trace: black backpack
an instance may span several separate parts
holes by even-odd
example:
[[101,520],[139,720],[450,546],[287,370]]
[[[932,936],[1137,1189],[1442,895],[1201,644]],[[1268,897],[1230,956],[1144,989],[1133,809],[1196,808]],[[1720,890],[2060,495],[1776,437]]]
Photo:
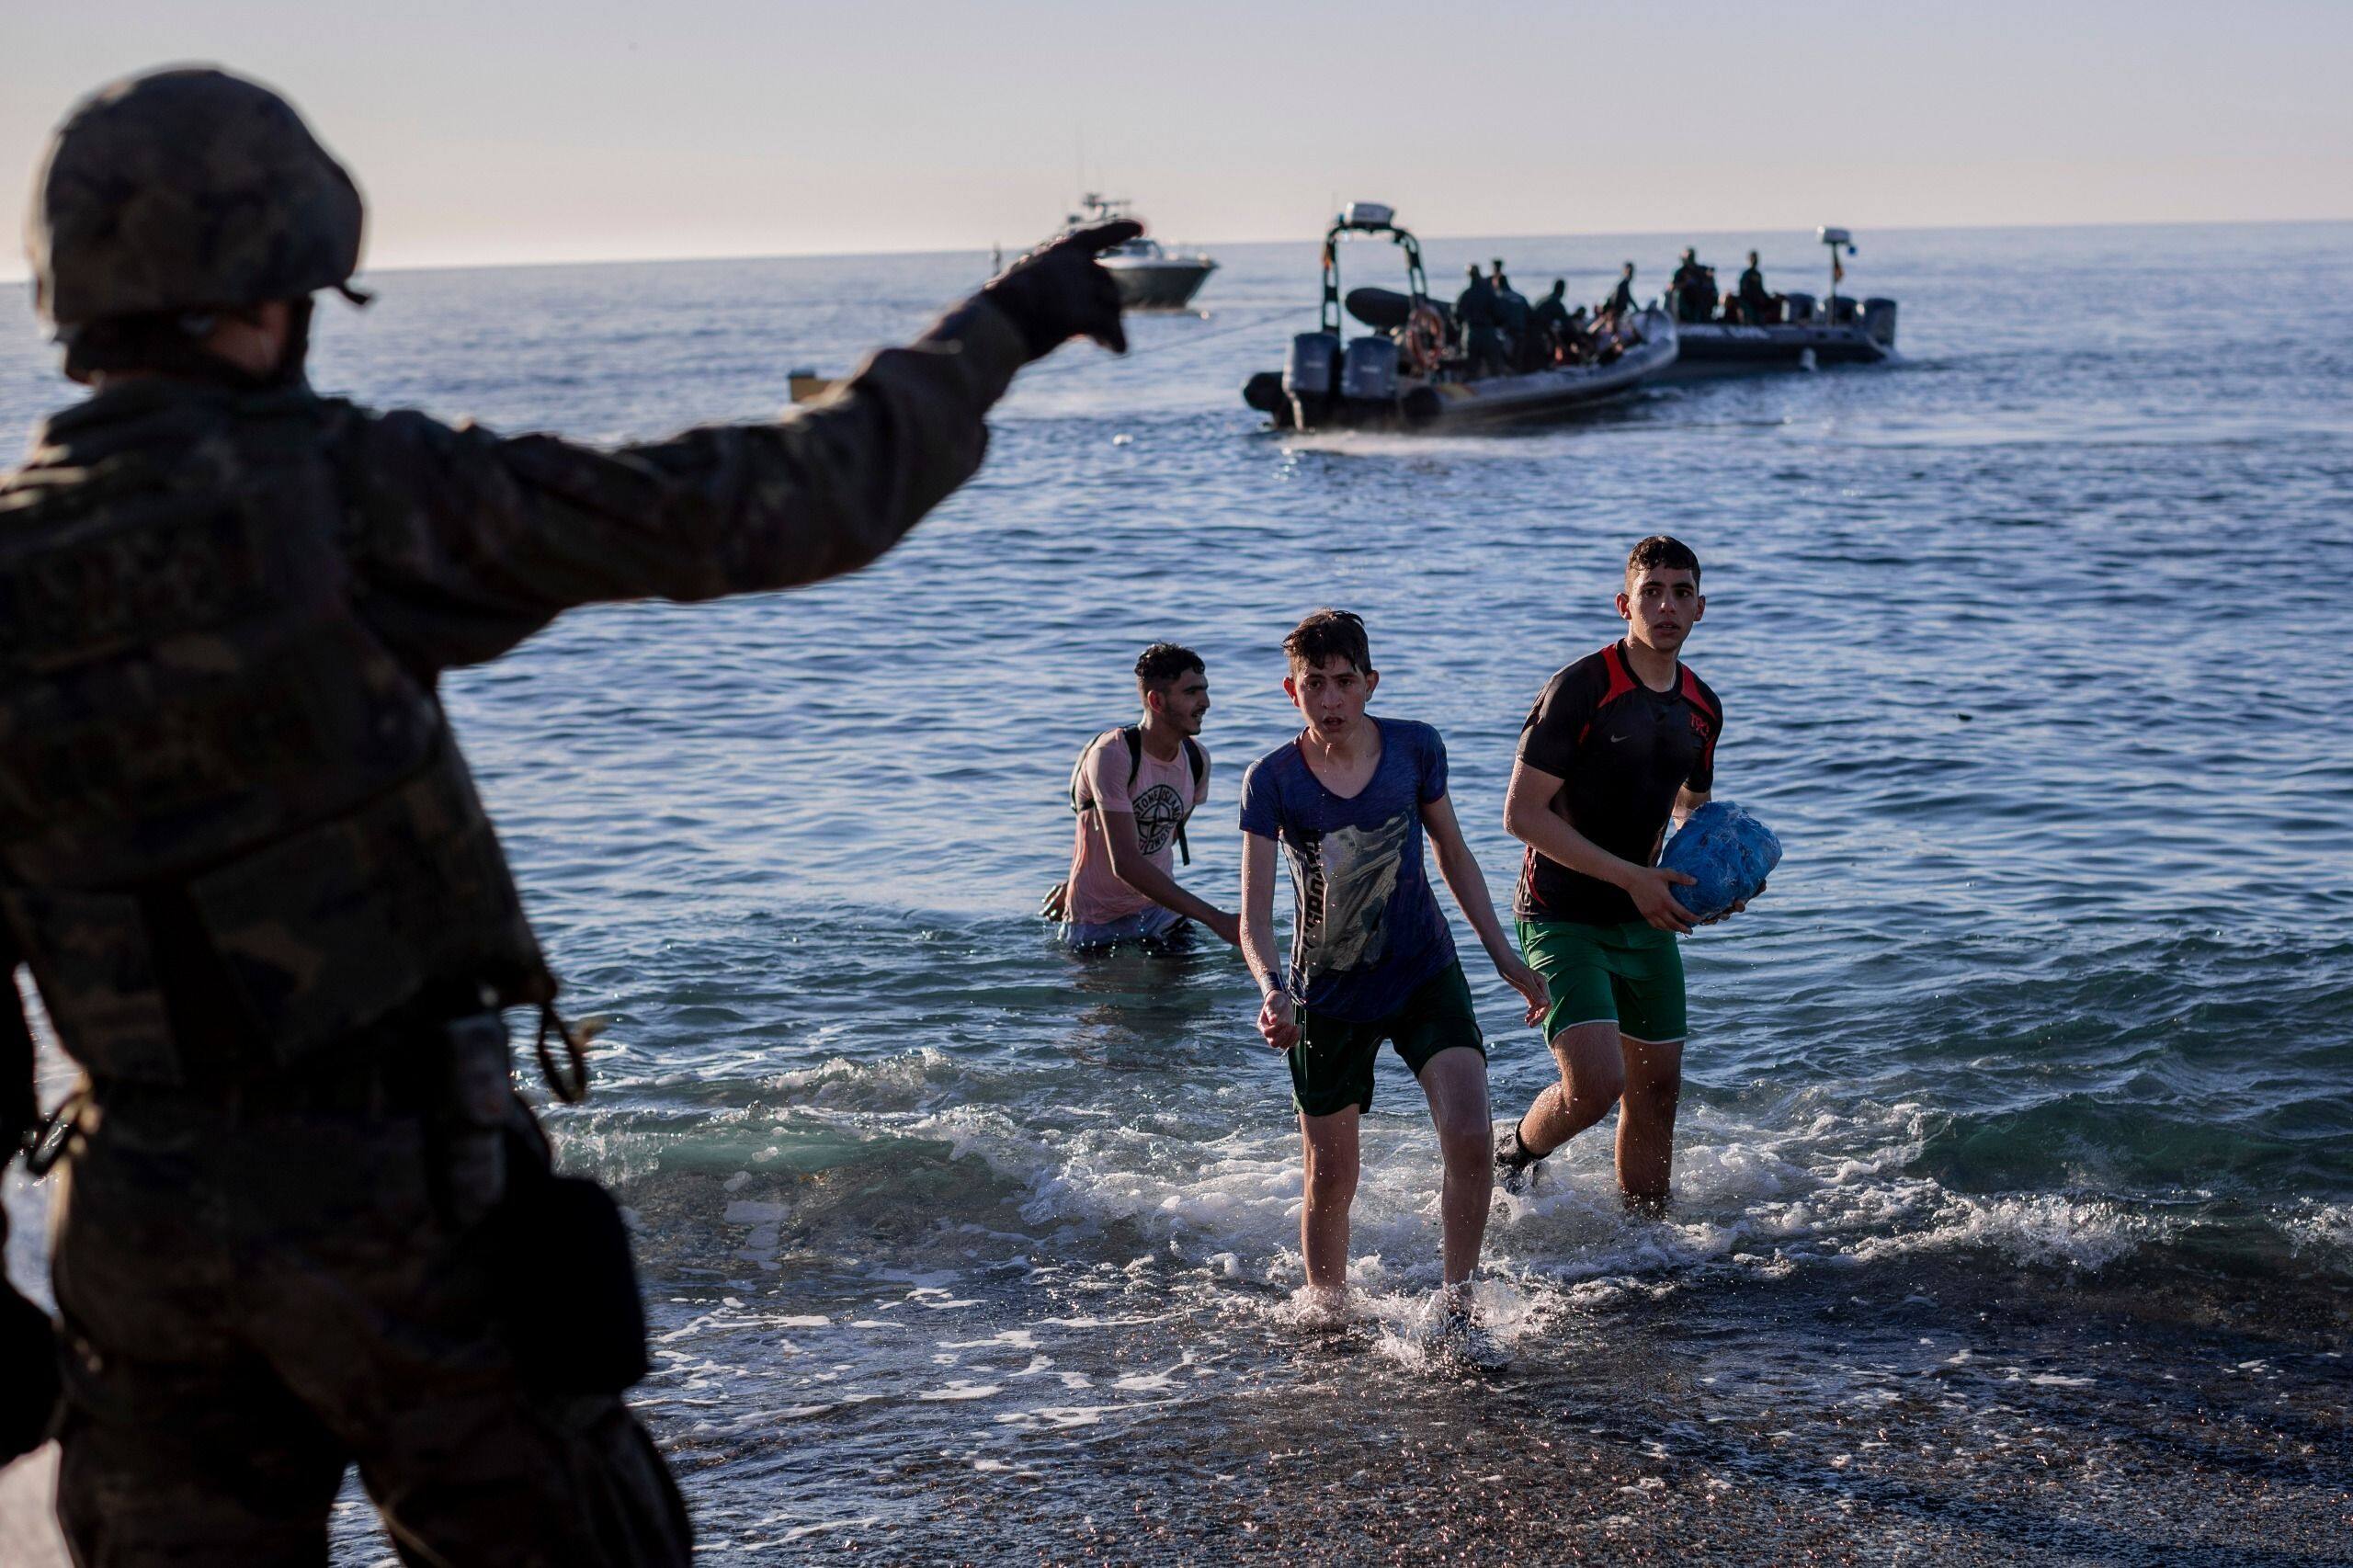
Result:
[[[1092,742],[1074,765],[1069,787],[1070,806],[1074,812],[1083,816],[1096,806],[1096,801],[1083,795],[1083,771],[1086,755],[1094,748]],[[1204,752],[1190,736],[1179,737],[1189,766],[1194,795],[1198,797],[1207,775],[1208,760]],[[1140,767],[1142,745],[1141,725],[1127,725],[1118,731],[1126,744],[1130,760],[1126,782],[1131,787]],[[1176,826],[1176,840],[1183,864],[1189,866],[1189,852],[1182,818]]]

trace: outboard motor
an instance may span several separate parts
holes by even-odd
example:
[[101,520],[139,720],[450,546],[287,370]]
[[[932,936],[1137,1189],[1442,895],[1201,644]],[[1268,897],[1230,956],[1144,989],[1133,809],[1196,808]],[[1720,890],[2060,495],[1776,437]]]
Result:
[[1863,301],[1862,316],[1864,327],[1870,339],[1883,348],[1892,350],[1894,346],[1897,324],[1897,301],[1888,298],[1873,297]]
[[1398,388],[1399,346],[1391,338],[1369,335],[1357,337],[1347,345],[1341,374],[1341,395],[1350,406],[1351,424],[1384,419],[1394,412]]
[[1832,324],[1844,325],[1854,324],[1857,316],[1857,301],[1849,296],[1836,296],[1830,301]]
[[1316,332],[1295,335],[1282,376],[1281,387],[1290,405],[1294,426],[1309,430],[1324,422],[1335,393],[1337,364],[1342,350],[1336,333]]
[[1785,321],[1793,324],[1813,323],[1815,315],[1815,297],[1807,292],[1790,291],[1783,295],[1785,306]]
[[1248,406],[1269,416],[1277,427],[1288,427],[1291,422],[1291,410],[1283,388],[1281,372],[1266,370],[1254,373],[1245,383],[1243,393],[1244,402]]

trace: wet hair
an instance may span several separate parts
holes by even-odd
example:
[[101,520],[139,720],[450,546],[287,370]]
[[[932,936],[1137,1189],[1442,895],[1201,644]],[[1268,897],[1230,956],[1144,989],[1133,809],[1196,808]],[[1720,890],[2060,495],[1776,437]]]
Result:
[[1690,548],[1672,537],[1661,535],[1644,538],[1632,548],[1627,561],[1626,573],[1629,579],[1645,569],[1679,569],[1692,572],[1695,585],[1699,581],[1700,568],[1699,559]]
[[1206,672],[1201,656],[1190,649],[1171,642],[1156,642],[1144,649],[1135,663],[1135,675],[1141,690],[1163,689],[1189,671]]
[[1317,610],[1303,619],[1283,641],[1282,647],[1290,661],[1313,668],[1335,657],[1346,659],[1361,674],[1371,671],[1368,639],[1363,619],[1352,612],[1328,608]]

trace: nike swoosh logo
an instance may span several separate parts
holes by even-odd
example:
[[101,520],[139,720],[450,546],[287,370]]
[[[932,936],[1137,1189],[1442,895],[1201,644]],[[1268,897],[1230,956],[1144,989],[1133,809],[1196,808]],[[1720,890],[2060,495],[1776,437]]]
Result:
[[1613,734],[1608,737],[1612,744],[1621,743],[1626,737],[1621,734]]

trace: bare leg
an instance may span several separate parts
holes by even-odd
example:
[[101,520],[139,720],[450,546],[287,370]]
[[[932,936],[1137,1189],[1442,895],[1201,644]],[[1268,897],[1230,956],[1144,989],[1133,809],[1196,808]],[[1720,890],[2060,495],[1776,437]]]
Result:
[[1552,1049],[1561,1072],[1560,1081],[1540,1092],[1518,1124],[1522,1145],[1538,1158],[1549,1154],[1603,1117],[1619,1100],[1626,1085],[1625,1060],[1616,1022],[1605,1019],[1572,1025],[1552,1037]]
[[1616,1148],[1616,1165],[1620,1184],[1631,1205],[1663,1210],[1668,1192],[1674,1129],[1680,1093],[1682,1042],[1649,1042],[1628,1038],[1624,1041],[1625,1083]]
[[1302,1247],[1310,1289],[1336,1294],[1345,1290],[1349,1234],[1349,1210],[1357,1188],[1359,1167],[1359,1108],[1352,1106],[1325,1116],[1299,1115],[1303,1152],[1303,1200],[1301,1225]]
[[1461,1046],[1440,1051],[1424,1063],[1418,1078],[1428,1100],[1440,1147],[1444,1170],[1441,1197],[1443,1278],[1449,1287],[1465,1282],[1476,1267],[1486,1223],[1494,1177],[1489,1126],[1490,1115],[1484,1056],[1472,1048]]

